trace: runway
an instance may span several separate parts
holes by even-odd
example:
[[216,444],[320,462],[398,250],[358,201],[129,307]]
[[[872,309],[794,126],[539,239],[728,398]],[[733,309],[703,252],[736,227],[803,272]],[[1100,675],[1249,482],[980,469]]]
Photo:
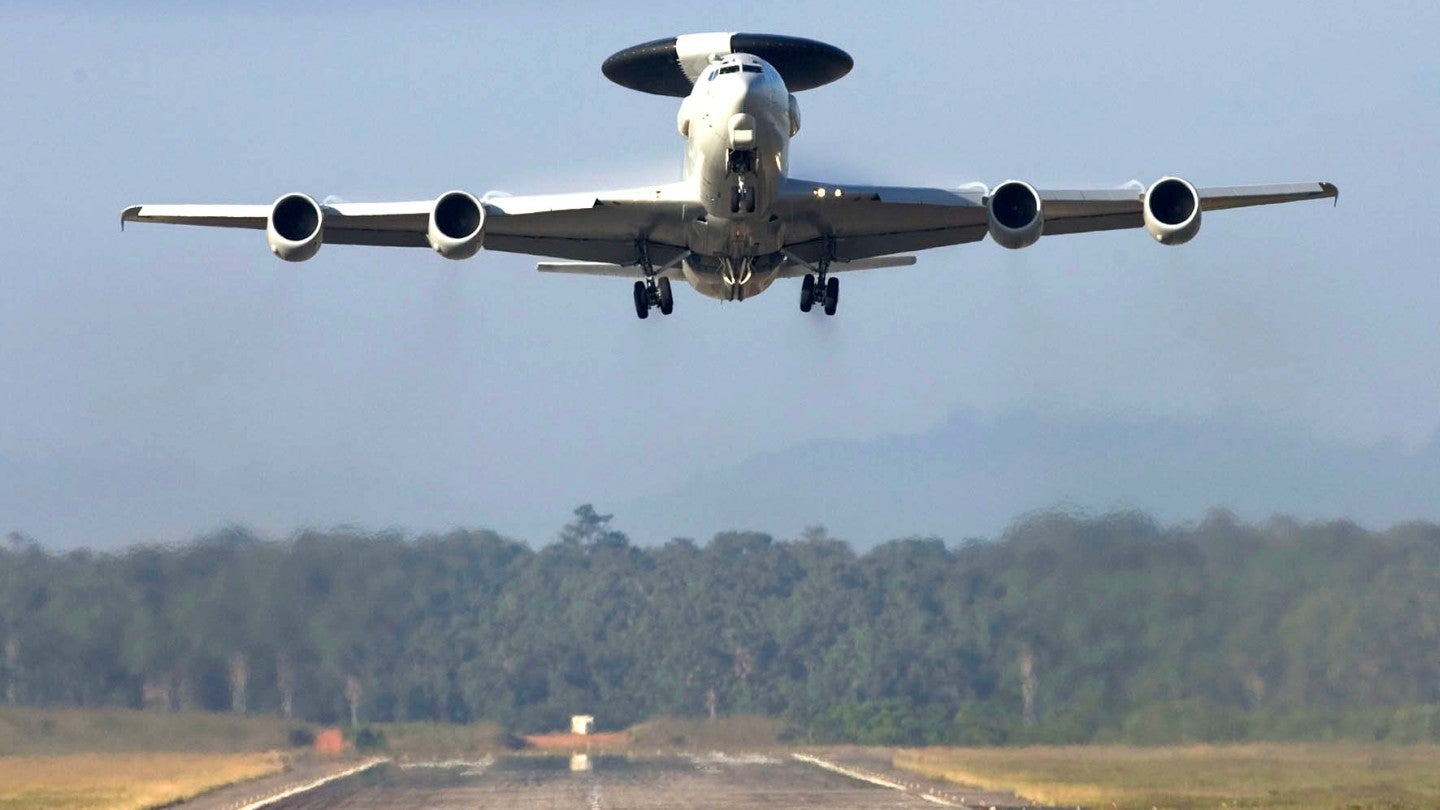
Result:
[[1026,807],[1011,797],[946,795],[927,795],[926,790],[882,786],[823,769],[781,754],[728,756],[719,754],[646,758],[596,757],[589,761],[590,770],[574,771],[569,757],[516,756],[478,762],[415,766],[387,765],[266,806],[266,810],[311,810],[400,808],[578,810],[632,809],[781,810],[820,808],[851,810],[956,807]]

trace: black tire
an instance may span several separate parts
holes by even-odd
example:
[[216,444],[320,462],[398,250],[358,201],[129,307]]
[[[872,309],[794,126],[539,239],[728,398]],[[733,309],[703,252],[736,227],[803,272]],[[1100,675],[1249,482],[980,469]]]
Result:
[[666,277],[660,277],[657,281],[658,291],[660,300],[659,307],[662,314],[668,316],[673,312],[673,299],[670,280]]
[[824,300],[824,310],[826,315],[831,316],[835,314],[838,305],[839,293],[839,279],[832,277],[827,282]]
[[806,274],[803,279],[802,284],[800,304],[800,310],[803,312],[809,312],[814,302],[814,276],[810,274]]
[[648,293],[644,281],[636,281],[634,285],[634,302],[638,318],[645,319],[648,317],[648,312],[650,307]]

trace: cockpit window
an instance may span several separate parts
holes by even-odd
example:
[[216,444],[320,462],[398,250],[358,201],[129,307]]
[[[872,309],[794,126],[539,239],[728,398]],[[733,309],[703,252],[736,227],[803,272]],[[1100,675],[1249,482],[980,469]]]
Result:
[[748,64],[743,66],[743,70],[746,72],[759,73],[763,73],[763,69],[758,65]]
[[739,65],[728,65],[720,68],[718,72],[721,74],[727,74],[739,72],[741,68]]

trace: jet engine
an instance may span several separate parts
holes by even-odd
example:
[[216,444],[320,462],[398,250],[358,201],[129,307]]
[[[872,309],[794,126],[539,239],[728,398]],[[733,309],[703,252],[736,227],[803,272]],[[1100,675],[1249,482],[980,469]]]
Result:
[[1043,229],[1043,212],[1040,197],[1034,188],[1027,183],[1012,180],[1002,183],[990,193],[988,203],[989,233],[996,243],[1008,249],[1019,249],[1032,245],[1041,237]]
[[322,245],[323,210],[310,196],[294,193],[280,197],[273,205],[267,217],[266,228],[267,241],[273,253],[282,260],[294,262],[304,261],[314,257]]
[[475,196],[463,191],[451,191],[439,196],[430,212],[427,233],[427,240],[433,249],[447,259],[458,260],[470,258],[482,248],[485,217],[484,206]]
[[1194,238],[1199,232],[1201,221],[1201,209],[1199,196],[1193,185],[1183,179],[1166,176],[1150,186],[1145,195],[1143,209],[1144,225],[1149,234],[1160,243],[1168,246],[1184,244]]

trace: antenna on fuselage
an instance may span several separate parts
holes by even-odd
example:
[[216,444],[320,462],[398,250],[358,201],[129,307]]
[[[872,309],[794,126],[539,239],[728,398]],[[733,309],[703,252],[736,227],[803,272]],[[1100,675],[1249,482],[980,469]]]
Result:
[[679,97],[688,96],[696,80],[711,63],[734,53],[750,54],[767,62],[778,71],[791,93],[820,87],[842,78],[853,68],[853,59],[843,50],[823,42],[797,37],[767,34],[725,33],[684,34],[644,43],[621,50],[605,60],[601,70],[607,78],[625,87],[651,94]]

